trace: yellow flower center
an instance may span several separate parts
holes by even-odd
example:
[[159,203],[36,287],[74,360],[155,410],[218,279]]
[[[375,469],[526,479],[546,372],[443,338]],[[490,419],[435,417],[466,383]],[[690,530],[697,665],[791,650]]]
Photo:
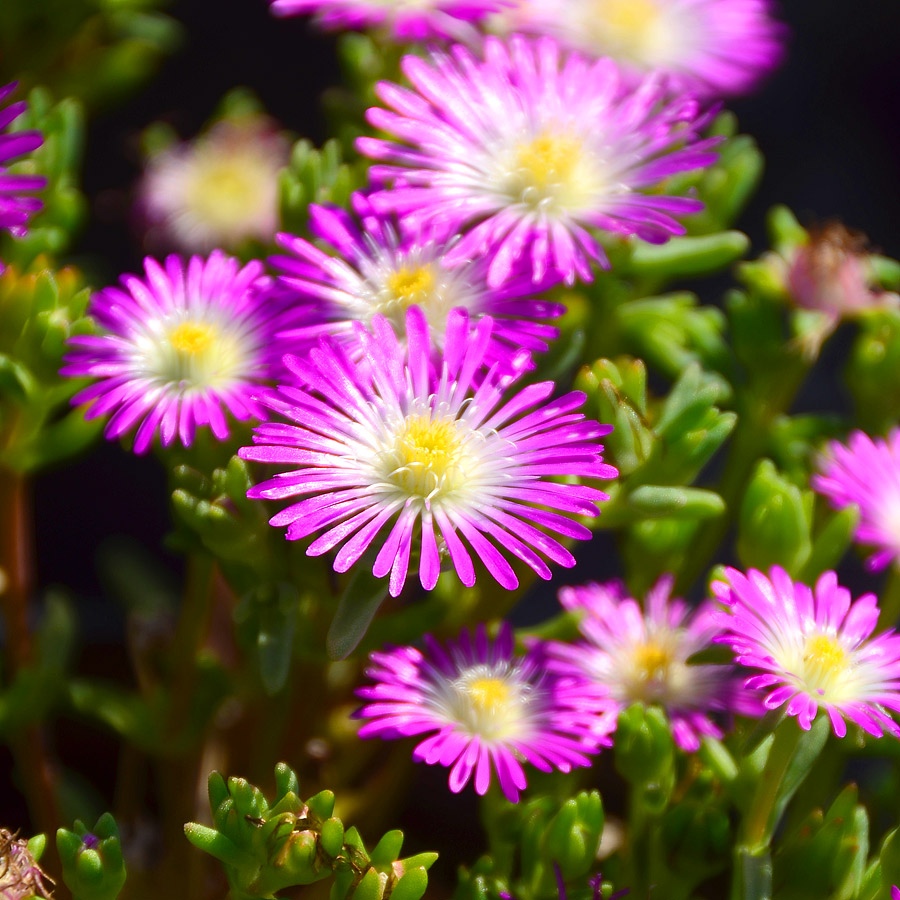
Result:
[[516,150],[516,166],[528,186],[545,194],[551,186],[570,181],[581,158],[582,150],[581,142],[569,135],[555,135],[545,132],[525,143],[521,144]]
[[607,27],[615,32],[622,38],[629,38],[635,43],[640,43],[649,29],[653,28],[660,20],[661,12],[657,3],[652,0],[607,0],[603,4],[600,16]]
[[208,350],[213,343],[216,336],[215,330],[211,325],[188,320],[175,327],[169,335],[169,341],[174,349],[185,356],[197,356]]
[[432,266],[424,265],[425,266],[399,268],[388,276],[386,285],[393,298],[405,308],[411,305],[418,304],[427,299],[435,286],[436,280]]
[[635,648],[633,655],[633,662],[639,678],[644,681],[662,680],[666,678],[669,668],[674,660],[670,649],[654,642],[650,641]]
[[466,687],[470,699],[473,706],[479,714],[489,713],[501,706],[509,699],[510,689],[506,682],[496,677],[483,677],[472,680]]
[[227,228],[232,227],[254,213],[258,205],[259,179],[251,172],[245,171],[244,160],[230,160],[226,158],[218,160],[200,169],[187,187],[187,204],[194,209],[200,220],[215,228]]
[[850,656],[845,649],[836,638],[825,634],[818,634],[807,639],[804,650],[803,659],[805,680],[809,688],[816,691],[822,696],[833,693],[840,683],[841,678],[845,675],[851,664]]
[[405,492],[411,495],[431,499],[437,494],[449,492],[462,485],[465,479],[465,454],[461,435],[457,422],[451,419],[432,420],[429,415],[410,415],[397,435],[390,459],[392,470],[389,476],[393,482]]

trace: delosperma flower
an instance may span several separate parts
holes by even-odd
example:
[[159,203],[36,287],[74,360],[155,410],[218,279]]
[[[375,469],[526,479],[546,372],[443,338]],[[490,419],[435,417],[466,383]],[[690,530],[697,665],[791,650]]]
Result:
[[540,645],[521,655],[516,654],[511,630],[504,624],[496,640],[490,640],[480,625],[473,637],[464,629],[458,639],[443,645],[427,634],[425,653],[413,647],[394,647],[370,654],[372,665],[365,673],[375,684],[356,691],[366,702],[356,716],[367,720],[359,730],[360,737],[394,738],[424,736],[412,754],[415,760],[450,767],[449,787],[459,793],[473,777],[476,793],[485,794],[494,776],[508,800],[515,803],[527,783],[522,760],[547,773],[555,768],[563,772],[592,763],[590,756],[611,743],[609,736],[616,726],[615,706],[598,686],[576,676],[559,676],[546,671]]
[[149,229],[148,244],[160,244],[186,252],[206,253],[217,247],[232,251],[249,239],[270,241],[278,227],[278,173],[288,162],[289,146],[265,116],[250,116],[241,119],[220,121],[200,137],[163,150],[151,157],[139,188],[139,209]]
[[553,39],[529,40],[516,35],[507,42],[485,38],[482,59],[458,45],[450,53],[434,52],[429,60],[407,55],[401,65],[414,90],[381,82],[376,93],[392,111],[375,107],[368,111],[369,123],[399,139],[358,138],[359,151],[383,163],[369,169],[374,181],[390,185],[372,194],[373,206],[407,216],[419,224],[436,222],[464,233],[444,259],[451,267],[482,256],[489,257],[488,284],[497,287],[515,274],[517,263],[526,261],[536,282],[552,271],[568,283],[592,278],[591,261],[607,266],[606,256],[589,228],[602,229],[659,243],[686,230],[674,216],[699,211],[703,204],[696,199],[662,194],[658,188],[668,176],[713,164],[717,139],[697,137],[710,118],[690,96],[669,99],[662,78],[650,77],[633,90],[624,90],[617,67],[609,58],[593,62],[574,53],[563,54]]
[[560,603],[568,610],[583,614],[578,626],[587,640],[576,644],[550,642],[546,649],[557,671],[580,672],[604,688],[622,709],[636,702],[660,705],[668,715],[676,742],[687,752],[697,751],[703,736],[721,737],[723,733],[714,716],[757,711],[758,703],[747,691],[744,698],[732,666],[688,663],[690,657],[710,647],[721,630],[714,620],[711,605],[705,604],[693,611],[683,600],[670,598],[673,577],[665,576],[648,592],[644,610],[620,582],[565,588],[559,594]]
[[148,452],[157,434],[163,447],[177,439],[189,447],[198,427],[208,426],[218,440],[229,436],[228,414],[238,419],[261,417],[261,411],[253,397],[262,382],[271,376],[279,360],[271,358],[275,333],[280,329],[277,310],[261,296],[268,280],[257,260],[242,267],[239,261],[215,250],[207,259],[195,256],[186,261],[172,254],[161,264],[150,258],[145,259],[145,277],[123,275],[120,287],[108,287],[93,296],[88,311],[102,329],[100,334],[72,337],[62,374],[98,379],[73,397],[73,404],[88,403],[87,419],[111,414],[104,433],[113,440],[135,428],[134,452]]
[[852,432],[846,444],[835,441],[830,442],[820,464],[820,471],[812,476],[811,483],[814,490],[826,497],[835,508],[840,509],[852,504],[859,506],[860,518],[855,537],[860,543],[873,546],[876,550],[867,561],[868,568],[878,571],[900,556],[900,429],[894,428],[886,439],[879,438],[873,439],[861,431]]
[[443,555],[448,557],[463,584],[473,585],[476,575],[470,548],[502,588],[513,589],[519,582],[505,554],[513,554],[546,580],[552,574],[543,557],[568,568],[575,557],[551,535],[589,539],[589,529],[565,515],[596,516],[607,495],[595,487],[549,480],[555,476],[611,479],[617,470],[603,463],[598,439],[612,430],[577,411],[586,398],[577,391],[545,403],[554,388],[552,381],[531,385],[505,399],[506,389],[524,367],[496,364],[486,373],[481,370],[492,339],[493,319],[483,316],[471,330],[464,310],[449,314],[441,357],[435,365],[429,328],[419,307],[410,307],[406,319],[406,340],[402,345],[384,316],[375,316],[371,333],[358,323],[353,325],[367,365],[352,362],[359,354],[326,337],[305,359],[284,357],[302,386],[285,386],[264,395],[260,402],[292,424],[264,423],[254,430],[255,446],[242,448],[241,458],[290,467],[250,490],[249,497],[279,500],[310,495],[273,516],[273,526],[287,526],[287,539],[299,539],[321,532],[305,551],[314,557],[338,548],[333,569],[347,572],[378,539],[371,571],[378,579],[390,574],[389,593],[398,596],[405,582],[413,546],[418,550],[420,584],[430,591],[438,580]]
[[412,42],[434,39],[473,41],[480,36],[474,24],[505,6],[504,0],[404,0],[403,4],[390,0],[272,0],[271,7],[273,13],[279,16],[314,15],[317,24],[327,30],[359,30],[374,28],[385,30],[395,41]]
[[484,313],[494,317],[493,337],[497,344],[488,357],[495,360],[518,348],[543,352],[559,330],[534,319],[558,317],[565,311],[563,305],[535,298],[536,289],[529,277],[519,275],[500,288],[490,289],[486,282],[487,262],[482,258],[468,261],[450,270],[442,259],[455,243],[455,236],[442,235],[433,229],[404,229],[390,217],[378,216],[363,195],[356,194],[353,202],[361,222],[339,209],[310,205],[310,229],[315,236],[329,243],[339,255],[330,255],[302,238],[284,234],[278,236],[279,243],[292,254],[273,257],[269,262],[282,273],[277,286],[289,299],[299,324],[282,335],[295,354],[314,344],[321,334],[330,334],[354,341],[353,322],[359,321],[369,327],[374,315],[383,314],[397,331],[404,332],[406,309],[413,304],[421,309],[429,325],[429,333],[437,349],[442,349],[448,314],[452,308],[464,307],[473,319]]
[[713,594],[728,608],[715,614],[725,633],[717,639],[732,646],[738,663],[763,672],[747,679],[746,688],[768,690],[763,702],[769,710],[784,706],[786,714],[796,716],[800,726],[808,731],[820,708],[827,713],[837,737],[846,735],[848,720],[878,738],[887,732],[900,737],[900,727],[890,714],[900,710],[900,636],[889,630],[872,636],[880,614],[874,594],[867,594],[852,602],[849,590],[838,585],[836,573],[829,571],[820,576],[814,589],[794,581],[777,565],[767,575],[752,569],[744,574],[732,568],[725,568],[726,582],[713,582]]
[[4,828],[0,828],[0,900],[26,900],[26,898],[50,898],[52,894],[46,882],[54,883],[42,870],[28,848],[28,842]]
[[28,108],[25,100],[7,104],[6,100],[18,86],[16,82],[0,87],[0,228],[16,236],[23,236],[26,232],[27,219],[35,212],[42,208],[42,200],[31,195],[46,186],[46,179],[39,175],[9,173],[8,165],[43,145],[43,137],[39,131],[31,130],[8,132],[4,130]]
[[[787,28],[773,16],[774,4],[767,0],[523,0],[518,9],[520,27],[556,37],[560,42],[591,56],[610,56],[620,65],[628,79],[635,82],[652,70],[667,74],[672,91],[691,91],[713,98],[747,93],[782,60]],[[515,12],[509,15],[517,22]]]

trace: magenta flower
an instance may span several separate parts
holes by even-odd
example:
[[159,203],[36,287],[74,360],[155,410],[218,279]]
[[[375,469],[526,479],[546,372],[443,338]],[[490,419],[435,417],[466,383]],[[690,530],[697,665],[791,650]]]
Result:
[[782,61],[787,28],[774,18],[771,0],[524,0],[510,15],[517,27],[555,37],[565,45],[593,57],[608,56],[616,61],[630,83],[636,83],[651,70],[667,74],[672,92],[691,91],[709,98],[747,94]]
[[900,737],[900,728],[889,713],[900,709],[900,636],[889,630],[872,637],[879,613],[875,596],[869,593],[851,603],[850,592],[837,584],[837,576],[832,570],[819,577],[814,590],[793,580],[778,566],[771,568],[769,576],[751,568],[746,575],[732,568],[725,568],[727,582],[713,582],[713,593],[729,610],[716,612],[717,620],[726,633],[716,640],[731,645],[739,664],[764,671],[746,680],[747,689],[771,689],[763,702],[769,710],[785,705],[786,714],[797,716],[800,727],[808,731],[820,707],[828,713],[836,737],[846,735],[846,719],[878,738],[886,731]]
[[133,448],[137,454],[148,452],[157,433],[163,446],[169,446],[177,436],[185,447],[192,443],[197,427],[209,426],[216,438],[223,439],[229,434],[226,412],[238,419],[262,416],[254,397],[261,383],[271,377],[278,361],[271,349],[280,326],[276,306],[264,302],[261,291],[268,285],[261,263],[254,261],[242,267],[239,261],[215,250],[207,260],[194,256],[187,262],[172,254],[163,265],[148,257],[145,261],[146,277],[122,275],[120,287],[108,287],[93,296],[88,311],[104,331],[98,335],[72,337],[62,374],[99,379],[73,397],[72,404],[89,403],[87,419],[112,414],[104,430],[107,438],[116,439],[137,425]]
[[29,194],[46,187],[46,179],[40,175],[11,174],[7,167],[10,162],[42,146],[43,138],[38,130],[6,132],[6,128],[28,108],[25,100],[3,106],[4,102],[15,89],[17,82],[0,87],[0,228],[18,237],[25,235],[28,217],[42,208],[42,201]]
[[703,209],[699,200],[659,194],[660,183],[673,174],[710,165],[717,138],[698,140],[698,133],[710,120],[690,96],[668,101],[663,81],[651,76],[633,91],[624,90],[616,65],[609,59],[592,62],[576,54],[561,55],[557,44],[549,38],[531,41],[515,35],[507,44],[492,36],[485,39],[483,60],[458,45],[449,53],[433,52],[430,62],[416,56],[404,56],[402,68],[415,90],[380,82],[376,93],[393,111],[373,107],[367,114],[372,125],[396,136],[403,143],[367,137],[357,139],[361,153],[390,164],[371,167],[372,179],[393,185],[371,195],[376,208],[401,214],[422,225],[434,222],[465,233],[444,258],[451,267],[481,256],[489,257],[488,284],[494,288],[513,276],[520,261],[527,261],[537,283],[552,271],[571,285],[577,276],[591,281],[591,260],[608,266],[604,252],[586,226],[638,237],[658,244],[686,230],[673,216]]
[[611,744],[610,735],[616,725],[616,707],[598,686],[576,676],[559,676],[546,671],[540,645],[516,656],[511,629],[505,623],[495,641],[488,640],[483,624],[472,637],[466,630],[444,646],[426,634],[426,654],[413,647],[393,647],[370,655],[373,665],[365,672],[376,684],[356,691],[367,703],[355,715],[368,721],[359,729],[359,737],[379,736],[387,739],[426,735],[413,752],[414,760],[450,767],[449,787],[459,793],[474,775],[475,791],[485,795],[493,770],[508,801],[517,802],[527,783],[521,760],[545,772],[591,765],[590,755]]
[[689,658],[709,647],[721,630],[708,603],[692,611],[683,600],[670,598],[673,576],[663,576],[647,594],[645,610],[629,596],[623,583],[617,581],[562,589],[558,597],[565,609],[582,614],[579,627],[587,641],[576,644],[550,642],[546,650],[555,670],[569,673],[580,672],[604,689],[622,710],[635,702],[661,705],[669,718],[675,740],[681,748],[691,753],[699,749],[702,736],[722,737],[723,732],[712,716],[737,712],[754,715],[760,706],[751,694],[742,690],[731,666],[689,664]]
[[255,428],[254,445],[240,450],[243,459],[292,467],[248,491],[251,498],[281,499],[310,495],[274,516],[269,523],[286,527],[288,540],[323,532],[305,551],[315,557],[338,547],[333,569],[341,573],[352,567],[390,523],[387,536],[380,539],[372,570],[377,579],[390,574],[389,592],[396,597],[405,584],[413,543],[419,548],[419,578],[426,591],[436,586],[443,557],[448,555],[463,585],[472,586],[477,575],[466,542],[501,587],[513,589],[519,582],[503,552],[511,553],[547,580],[552,573],[539,553],[566,568],[575,564],[573,554],[547,532],[584,540],[590,537],[589,529],[563,514],[598,516],[596,503],[609,498],[597,488],[548,480],[555,476],[614,478],[617,470],[603,463],[598,439],[612,430],[577,413],[585,398],[576,391],[545,404],[554,387],[552,381],[531,385],[504,401],[505,390],[516,377],[505,364],[480,373],[492,338],[493,319],[483,316],[470,332],[466,312],[457,309],[449,315],[440,365],[433,366],[430,332],[421,310],[412,306],[407,313],[407,349],[403,348],[384,316],[376,316],[371,333],[358,323],[354,325],[367,365],[354,365],[352,352],[327,337],[303,360],[286,355],[285,362],[304,386],[269,391],[260,401],[293,424],[267,423]]
[[827,498],[835,509],[841,509],[852,504],[859,506],[860,518],[854,538],[861,543],[871,545],[877,549],[866,562],[870,570],[879,571],[900,556],[900,429],[894,428],[886,439],[873,439],[861,431],[851,432],[846,445],[833,440],[828,446],[827,452],[820,462],[820,473],[813,475],[811,481],[812,488]]
[[448,39],[462,41],[475,41],[480,34],[472,23],[478,22],[506,5],[505,0],[407,0],[403,4],[391,0],[271,0],[271,11],[279,17],[313,14],[318,25],[327,30],[363,30],[369,28],[383,29],[397,42],[414,42],[435,39]]
[[277,285],[289,298],[300,324],[281,335],[299,356],[323,334],[330,334],[354,343],[353,323],[358,321],[369,327],[375,314],[384,315],[398,333],[404,332],[406,310],[411,304],[419,307],[427,320],[432,341],[439,351],[443,346],[448,314],[452,308],[465,308],[473,320],[484,313],[494,317],[493,343],[487,358],[491,362],[510,356],[510,350],[544,351],[559,330],[534,319],[560,316],[566,309],[560,304],[535,299],[531,277],[518,276],[495,290],[486,284],[487,262],[481,257],[450,269],[442,261],[457,238],[436,233],[434,229],[403,229],[387,217],[377,215],[363,195],[357,194],[352,198],[362,226],[341,209],[310,205],[310,227],[314,235],[329,243],[340,255],[332,256],[302,238],[281,233],[277,240],[292,256],[274,256],[269,262],[282,273]]

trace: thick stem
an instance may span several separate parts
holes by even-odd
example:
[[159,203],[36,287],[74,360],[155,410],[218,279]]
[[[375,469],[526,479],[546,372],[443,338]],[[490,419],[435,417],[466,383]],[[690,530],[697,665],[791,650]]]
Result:
[[[33,662],[34,644],[28,621],[28,606],[32,588],[32,530],[30,500],[30,486],[23,475],[0,468],[0,565],[4,577],[0,589],[0,608],[2,612],[5,636],[5,650],[8,657],[7,674],[10,679]],[[56,802],[56,773],[50,759],[44,735],[37,725],[31,724],[10,738],[10,745],[24,789],[31,817],[36,830],[52,834],[61,823]]]
[[743,842],[751,851],[768,847],[776,824],[773,820],[778,794],[803,732],[791,716],[784,719],[775,731],[773,742],[750,808],[744,821]]

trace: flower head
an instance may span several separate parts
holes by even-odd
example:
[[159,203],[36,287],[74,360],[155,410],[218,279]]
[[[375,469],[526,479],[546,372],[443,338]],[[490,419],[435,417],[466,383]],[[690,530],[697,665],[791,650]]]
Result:
[[339,209],[310,205],[310,227],[313,234],[330,244],[341,256],[330,255],[304,239],[284,234],[278,236],[279,243],[293,255],[273,257],[269,262],[282,273],[277,287],[286,293],[301,324],[284,332],[298,356],[324,332],[354,342],[353,322],[358,321],[369,327],[375,314],[383,314],[397,331],[404,333],[406,309],[413,304],[421,308],[437,351],[443,347],[448,314],[452,308],[465,308],[473,319],[485,313],[494,317],[493,340],[489,361],[494,361],[521,347],[533,351],[545,351],[559,330],[533,319],[559,316],[565,311],[562,305],[533,298],[535,288],[530,277],[520,276],[493,290],[486,283],[487,262],[481,257],[450,269],[443,262],[456,237],[443,235],[432,228],[404,228],[389,217],[377,215],[363,195],[355,194],[353,203],[360,217],[360,228],[350,215]]
[[264,116],[254,115],[235,119],[223,119],[198,138],[160,151],[149,159],[139,190],[141,211],[149,226],[148,241],[190,252],[206,253],[217,247],[233,250],[248,239],[269,241],[276,231],[278,220],[278,171],[288,163],[289,146]]
[[378,84],[377,94],[393,111],[373,107],[367,112],[371,124],[395,136],[404,143],[364,137],[356,143],[362,153],[391,164],[373,166],[369,172],[377,182],[393,182],[393,187],[372,194],[373,205],[422,223],[437,222],[454,229],[468,229],[444,258],[450,266],[478,257],[489,256],[488,284],[497,287],[513,275],[518,261],[527,261],[536,282],[552,271],[571,284],[577,276],[591,281],[590,261],[606,264],[606,256],[586,225],[661,243],[686,230],[672,215],[699,211],[703,205],[698,200],[660,194],[655,190],[669,175],[709,165],[717,158],[711,150],[718,139],[699,140],[696,133],[710,121],[691,97],[668,100],[662,80],[649,78],[633,91],[623,89],[616,65],[609,59],[592,62],[573,53],[564,56],[551,38],[532,41],[515,35],[507,44],[494,37],[485,38],[482,60],[462,46],[426,59],[406,55],[401,66],[415,90],[388,83]]
[[23,900],[34,897],[49,898],[51,894],[44,881],[53,881],[42,870],[28,849],[28,842],[5,829],[0,828],[0,900]]
[[872,279],[865,252],[866,240],[864,236],[850,231],[840,223],[832,223],[821,229],[810,231],[809,242],[796,247],[787,263],[786,279],[793,300],[798,306],[819,311],[836,321],[866,309],[898,302],[897,294],[874,290],[870,287]]
[[846,444],[835,441],[831,442],[819,465],[820,471],[811,478],[812,488],[827,498],[837,510],[852,504],[859,506],[860,517],[855,536],[860,543],[872,545],[877,550],[867,561],[868,568],[878,571],[900,557],[900,429],[896,428],[884,439],[873,439],[861,431],[852,432]]
[[258,261],[242,267],[239,261],[215,250],[206,260],[195,256],[186,261],[172,254],[163,265],[148,257],[145,261],[146,277],[123,275],[120,287],[108,287],[93,296],[88,311],[104,331],[98,335],[72,337],[62,374],[98,380],[74,396],[72,404],[91,403],[85,416],[92,418],[112,413],[104,434],[114,440],[137,425],[133,449],[140,454],[149,450],[158,432],[163,447],[171,444],[177,436],[185,447],[192,443],[197,427],[208,426],[219,440],[229,435],[226,412],[239,419],[262,416],[253,396],[262,382],[272,376],[278,361],[273,355],[274,335],[279,329],[278,309],[267,303],[262,295],[268,282]]
[[773,17],[771,0],[525,0],[512,15],[519,28],[556,37],[563,44],[591,56],[608,56],[616,61],[633,84],[652,70],[667,74],[672,91],[692,91],[707,97],[721,97],[747,93],[782,60],[787,29]]
[[442,645],[426,634],[426,653],[412,647],[395,647],[371,654],[372,666],[365,672],[376,684],[356,691],[367,702],[356,715],[368,720],[359,730],[360,737],[394,738],[425,735],[412,754],[416,760],[450,767],[449,787],[457,793],[473,778],[477,793],[485,794],[494,772],[507,799],[516,803],[527,782],[520,760],[525,760],[540,770],[569,772],[574,766],[589,766],[591,755],[611,743],[609,736],[616,726],[615,706],[598,686],[576,676],[559,676],[546,671],[539,645],[520,655],[514,653],[512,632],[505,624],[494,642],[480,625],[473,637],[464,629],[457,640]]
[[43,176],[26,174],[13,174],[8,171],[8,164],[20,157],[33,151],[43,144],[43,136],[36,130],[5,132],[6,128],[27,109],[27,103],[23,100],[3,106],[7,97],[16,89],[16,82],[0,87],[0,229],[5,230],[18,237],[25,235],[28,217],[42,208],[42,202],[30,194],[45,187],[47,182]]
[[838,585],[836,573],[829,571],[820,576],[814,589],[794,581],[778,566],[772,568],[768,576],[751,568],[746,575],[730,567],[725,570],[727,581],[712,584],[714,594],[729,610],[715,614],[725,633],[718,640],[733,647],[737,663],[764,671],[748,679],[745,686],[752,689],[771,689],[763,702],[769,710],[785,705],[786,714],[796,716],[801,727],[808,730],[820,707],[826,711],[838,738],[846,735],[846,719],[878,738],[886,731],[900,737],[900,727],[888,713],[900,710],[900,636],[889,630],[872,637],[879,613],[875,596],[869,593],[851,603],[850,591]]
[[578,413],[585,396],[575,391],[546,404],[553,382],[533,384],[504,401],[504,392],[514,378],[507,366],[494,365],[485,376],[481,371],[491,339],[493,319],[483,316],[470,331],[465,311],[455,310],[449,315],[442,356],[434,366],[429,328],[419,307],[407,310],[407,345],[404,349],[385,317],[376,316],[371,333],[357,322],[354,326],[367,365],[354,364],[356,353],[325,337],[305,360],[284,357],[303,387],[281,387],[265,395],[261,402],[293,424],[266,423],[255,428],[254,445],[239,451],[244,459],[292,467],[250,490],[247,496],[277,500],[307,495],[270,519],[273,526],[287,526],[288,540],[323,532],[305,551],[318,556],[340,546],[334,561],[335,571],[348,571],[390,523],[387,537],[381,537],[372,571],[378,579],[390,573],[390,593],[396,597],[404,585],[414,542],[419,548],[419,577],[426,591],[436,586],[443,556],[447,555],[464,585],[473,585],[476,575],[468,544],[490,573],[506,589],[517,587],[518,580],[502,550],[515,555],[544,579],[552,573],[539,553],[562,566],[574,565],[573,555],[547,532],[585,540],[590,530],[560,513],[594,516],[606,494],[596,488],[548,480],[551,476],[615,477],[616,470],[602,462],[600,437],[612,430]]
[[505,0],[404,0],[399,3],[395,0],[272,0],[271,9],[276,16],[288,16],[314,14],[317,25],[328,30],[379,28],[385,31],[395,40],[401,42],[414,42],[435,39],[448,39],[471,42],[478,38],[479,33],[473,25],[506,5]]
[[692,612],[683,600],[670,598],[673,578],[666,575],[648,592],[645,611],[627,592],[621,581],[561,589],[560,601],[566,609],[584,614],[578,626],[587,640],[577,644],[549,643],[547,651],[558,671],[579,671],[603,687],[622,709],[636,702],[663,706],[671,723],[673,735],[680,747],[691,752],[699,750],[702,735],[723,736],[712,716],[731,712],[753,713],[758,707],[751,695],[743,697],[732,666],[689,664],[689,658],[709,647],[720,630],[707,603]]

